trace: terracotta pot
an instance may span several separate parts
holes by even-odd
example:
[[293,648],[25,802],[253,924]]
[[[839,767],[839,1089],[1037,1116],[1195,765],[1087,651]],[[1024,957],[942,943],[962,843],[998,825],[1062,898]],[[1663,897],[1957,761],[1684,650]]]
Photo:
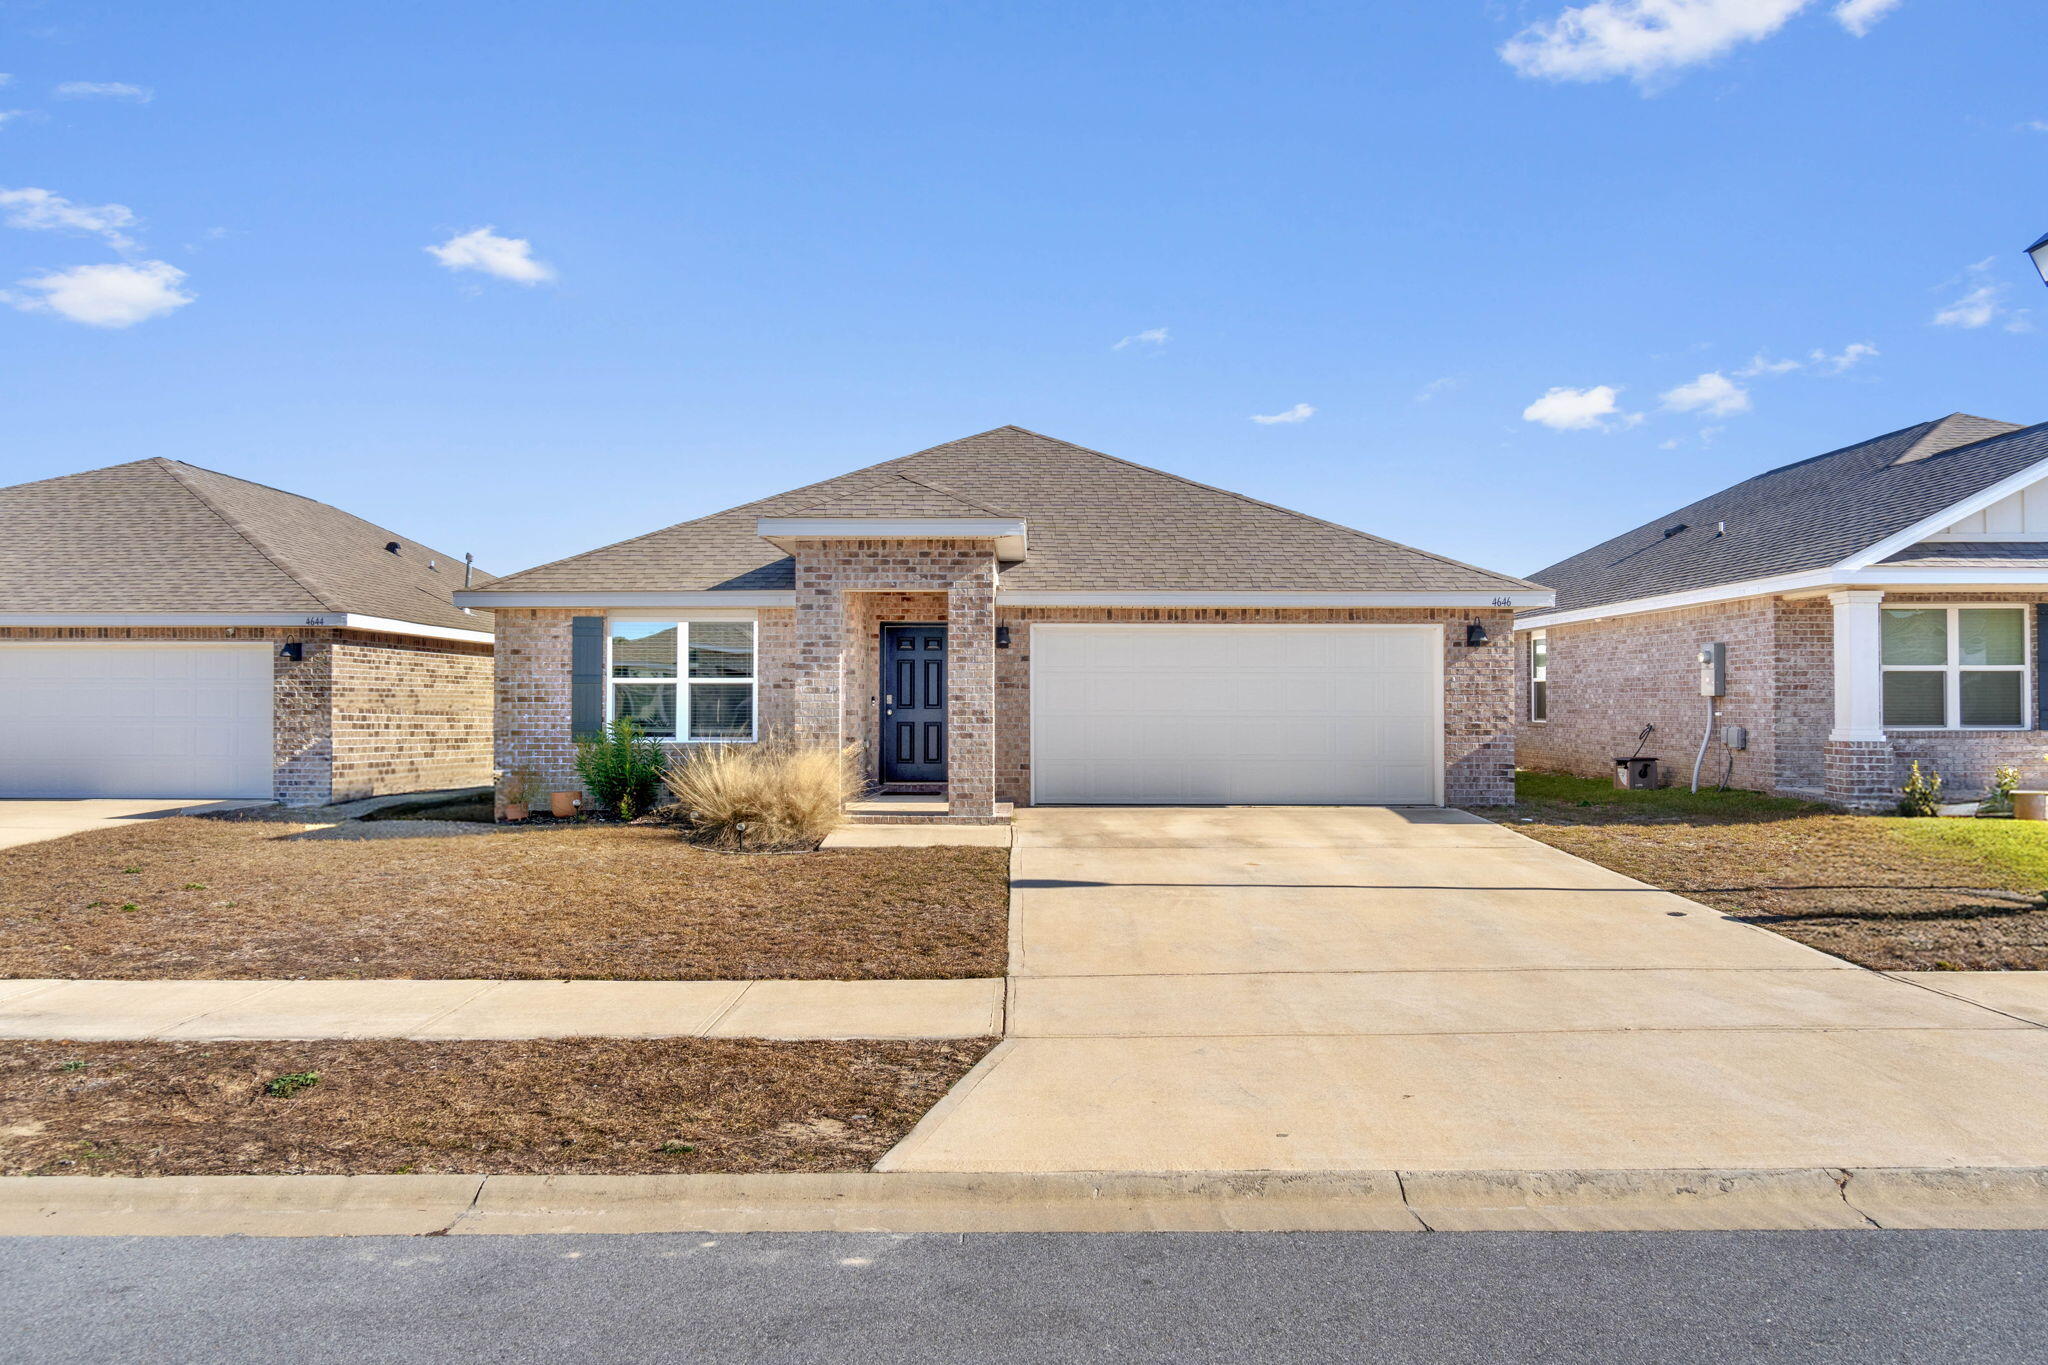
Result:
[[524,822],[530,818],[530,809],[527,804],[516,802],[507,802],[504,808],[504,819],[509,822]]
[[550,812],[554,817],[565,819],[574,817],[577,813],[580,802],[580,794],[573,791],[558,791],[551,794],[550,801]]
[[2013,793],[2013,818],[2017,820],[2048,821],[2048,791],[2017,791]]

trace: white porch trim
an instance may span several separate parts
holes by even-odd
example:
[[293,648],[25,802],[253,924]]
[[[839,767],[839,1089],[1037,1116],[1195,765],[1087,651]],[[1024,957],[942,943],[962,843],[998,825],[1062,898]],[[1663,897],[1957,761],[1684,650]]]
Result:
[[1863,589],[1845,589],[1828,594],[1833,610],[1834,723],[1829,738],[1831,742],[1885,742],[1882,718],[1881,618],[1882,591]]
[[1494,593],[1398,591],[1366,592],[1154,591],[1123,591],[1101,592],[1035,590],[997,591],[998,606],[1142,607],[1167,606],[1282,608],[1315,607],[1343,608],[1360,607],[1528,608],[1551,604],[1556,596],[1548,590],[1524,588]]
[[410,635],[416,637],[492,644],[494,637],[489,630],[467,630],[351,613],[274,613],[170,612],[137,613],[85,612],[15,613],[0,613],[0,626],[73,627],[114,627],[249,626],[348,629]]

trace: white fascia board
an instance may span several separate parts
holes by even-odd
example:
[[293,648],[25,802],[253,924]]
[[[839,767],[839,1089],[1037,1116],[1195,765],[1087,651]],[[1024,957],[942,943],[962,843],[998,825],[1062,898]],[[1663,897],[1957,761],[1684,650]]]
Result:
[[1977,590],[1989,587],[2021,587],[2036,588],[2048,584],[2048,564],[2040,568],[2019,569],[1992,567],[1976,567],[1952,569],[1888,569],[1880,566],[1841,575],[1842,586],[1882,588],[1944,586]]
[[484,643],[492,643],[493,635],[487,631],[473,631],[350,613],[274,613],[170,612],[133,613],[85,612],[51,612],[43,613],[0,613],[0,626],[113,627],[246,626],[350,629]]
[[1496,593],[1399,591],[1365,592],[1152,591],[1097,592],[1041,590],[997,590],[997,605],[1014,606],[1135,607],[1192,606],[1270,608],[1322,607],[1333,608],[1368,607],[1522,608],[1546,606],[1556,601],[1552,591],[1540,589],[1520,589]]
[[758,517],[755,534],[786,550],[785,541],[802,539],[993,539],[997,557],[1006,562],[1021,562],[1027,555],[1027,522],[1018,518],[884,518]]
[[2048,564],[2039,569],[1984,568],[1930,569],[1886,569],[1882,565],[1858,570],[1836,567],[1558,612],[1538,613],[1517,617],[1516,630],[1530,630],[1755,597],[1808,593],[1834,588],[1907,588],[1948,587],[1975,591],[1988,587],[2048,587]]
[[561,607],[794,607],[794,590],[725,591],[721,590],[665,591],[519,591],[473,590],[454,593],[455,605],[474,609]]
[[1872,545],[1843,561],[1841,567],[1850,571],[1868,568],[1902,549],[1921,541],[1962,519],[1986,508],[2048,475],[2048,460],[2043,460],[1973,494]]

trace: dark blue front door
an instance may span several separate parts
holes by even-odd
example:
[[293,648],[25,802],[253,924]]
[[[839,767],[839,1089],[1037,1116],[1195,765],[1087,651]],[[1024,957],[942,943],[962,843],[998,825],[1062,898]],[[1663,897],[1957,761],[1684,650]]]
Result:
[[889,782],[940,782],[946,778],[946,628],[941,625],[889,625],[882,628],[882,780]]

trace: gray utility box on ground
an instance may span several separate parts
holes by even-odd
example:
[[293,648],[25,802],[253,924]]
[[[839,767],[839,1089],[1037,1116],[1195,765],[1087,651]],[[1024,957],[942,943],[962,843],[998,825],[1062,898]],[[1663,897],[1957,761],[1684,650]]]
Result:
[[1662,785],[1659,775],[1657,758],[1632,756],[1615,758],[1614,786],[1619,789],[1654,789]]

